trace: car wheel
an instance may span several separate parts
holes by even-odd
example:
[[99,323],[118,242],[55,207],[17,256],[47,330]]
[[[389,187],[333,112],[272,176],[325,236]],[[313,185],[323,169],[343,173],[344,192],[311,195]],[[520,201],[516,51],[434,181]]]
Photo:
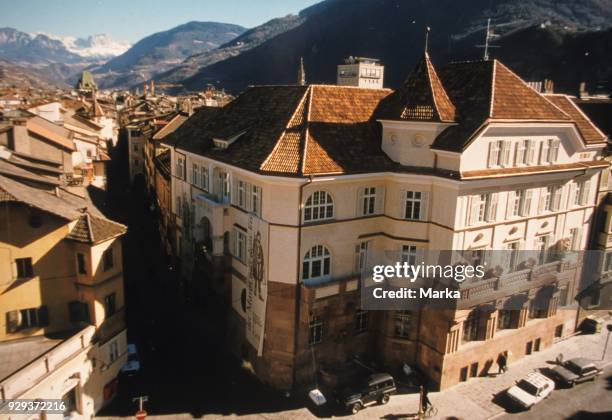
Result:
[[380,398],[379,403],[382,405],[384,405],[388,403],[390,399],[389,395],[387,394],[385,394]]
[[352,414],[357,414],[363,407],[363,405],[359,402],[357,402],[353,404],[352,409]]

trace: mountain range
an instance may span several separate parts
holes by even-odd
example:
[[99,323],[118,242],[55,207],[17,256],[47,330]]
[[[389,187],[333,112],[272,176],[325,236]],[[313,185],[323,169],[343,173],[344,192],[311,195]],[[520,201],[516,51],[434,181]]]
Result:
[[[92,36],[89,40],[66,39],[40,34],[33,36],[8,28],[0,29],[0,57],[25,66],[45,67],[49,76],[73,83],[76,72],[86,67],[93,72],[99,85],[105,88],[132,88],[151,78],[176,90],[200,90],[210,83],[237,93],[252,84],[294,83],[300,57],[304,58],[308,82],[335,83],[337,64],[350,55],[380,58],[385,65],[385,86],[395,88],[402,82],[423,54],[425,29],[430,26],[429,51],[436,65],[455,60],[480,59],[484,52],[478,45],[484,43],[487,21],[490,17],[494,35],[490,55],[503,61],[527,80],[553,79],[561,90],[574,90],[581,80],[593,84],[612,80],[612,0],[325,0],[293,15],[277,18],[249,30],[237,25],[212,22],[191,22],[144,38],[119,55],[126,46],[103,37]],[[104,51],[114,56],[101,64],[95,51]]]

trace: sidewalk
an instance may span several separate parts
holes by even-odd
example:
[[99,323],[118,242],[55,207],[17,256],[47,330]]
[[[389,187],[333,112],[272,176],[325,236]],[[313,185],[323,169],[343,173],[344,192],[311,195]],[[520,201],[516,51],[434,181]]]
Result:
[[[558,354],[562,353],[565,360],[578,356],[590,358],[598,362],[602,367],[612,364],[612,342],[609,346],[605,361],[601,361],[602,351],[608,332],[605,325],[599,335],[578,335],[559,342],[548,348],[525,357],[509,366],[509,371],[499,376],[491,377],[474,378],[441,392],[430,392],[429,397],[432,403],[438,410],[437,419],[483,420],[499,417],[505,413],[505,409],[492,402],[494,395],[512,386],[517,379],[539,368],[550,366],[546,361],[554,361]],[[418,394],[393,396],[388,404],[383,406],[376,405],[367,408],[355,415],[346,417],[352,419],[403,419],[415,414],[418,408]],[[316,418],[306,407],[294,410],[271,413],[262,412],[255,415],[239,416],[229,414],[222,417],[218,414],[204,415],[203,418],[228,418],[280,420],[288,419],[295,420]],[[150,419],[183,419],[192,418],[189,414],[178,414],[146,417]],[[98,417],[107,420],[116,419],[112,417]],[[608,324],[612,323],[609,319]]]
[[[604,324],[600,334],[594,335],[579,335],[563,340],[544,350],[525,357],[509,366],[509,371],[499,376],[491,377],[474,378],[442,392],[430,392],[429,396],[432,403],[438,410],[437,418],[442,419],[452,418],[473,420],[494,418],[506,413],[503,408],[492,402],[494,395],[514,385],[515,381],[528,373],[543,367],[550,366],[546,361],[553,361],[559,353],[563,354],[565,360],[579,356],[589,358],[599,362],[603,367],[612,364],[612,347],[610,343],[605,362],[601,360],[604,345],[608,332]],[[358,414],[355,418],[363,419],[380,418],[391,418],[415,412],[418,405],[418,396],[414,395],[394,396],[388,405],[371,407]]]

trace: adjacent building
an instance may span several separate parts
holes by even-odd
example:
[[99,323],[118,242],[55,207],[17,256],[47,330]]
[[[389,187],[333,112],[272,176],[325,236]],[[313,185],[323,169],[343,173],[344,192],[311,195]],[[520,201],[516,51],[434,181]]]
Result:
[[0,406],[13,399],[61,399],[66,405],[65,416],[89,418],[112,399],[117,389],[117,376],[127,356],[121,237],[126,231],[125,227],[104,217],[90,201],[59,186],[56,181],[14,165],[0,155],[0,289]]

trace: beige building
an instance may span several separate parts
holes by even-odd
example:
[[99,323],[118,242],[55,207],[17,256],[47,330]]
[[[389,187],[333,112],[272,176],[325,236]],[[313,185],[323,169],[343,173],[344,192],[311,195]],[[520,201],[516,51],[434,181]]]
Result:
[[[554,259],[553,250],[584,250],[600,173],[609,164],[601,158],[606,139],[565,95],[545,96],[532,89],[498,60],[450,63],[438,75],[427,54],[398,91],[322,85],[252,87],[215,114],[197,113],[166,140],[171,147],[173,210],[184,273],[197,290],[222,294],[232,309],[228,326],[234,351],[250,362],[259,378],[283,390],[314,385],[315,374],[331,384],[342,380],[342,366],[359,357],[394,371],[406,362],[419,368],[441,389],[486,373],[501,353],[507,353],[511,362],[548,346],[574,332],[577,308],[574,301],[581,262]],[[386,254],[403,261],[415,261],[437,250],[455,250],[471,261],[488,262],[492,268],[481,282],[466,282],[454,307],[436,311],[425,304],[410,310],[366,311],[362,306],[363,270]],[[216,274],[205,277],[192,268],[202,265]],[[505,263],[494,262],[492,250],[501,252]],[[526,250],[536,250],[535,260],[523,256]]]
[[[50,183],[43,177],[15,167],[0,174],[0,377],[0,406],[13,399],[62,399],[66,405],[65,414],[77,418],[90,418],[112,398],[117,388],[117,376],[127,357],[121,238],[126,230],[124,226],[106,219],[89,201]],[[10,163],[0,159],[3,169],[7,169]]]

